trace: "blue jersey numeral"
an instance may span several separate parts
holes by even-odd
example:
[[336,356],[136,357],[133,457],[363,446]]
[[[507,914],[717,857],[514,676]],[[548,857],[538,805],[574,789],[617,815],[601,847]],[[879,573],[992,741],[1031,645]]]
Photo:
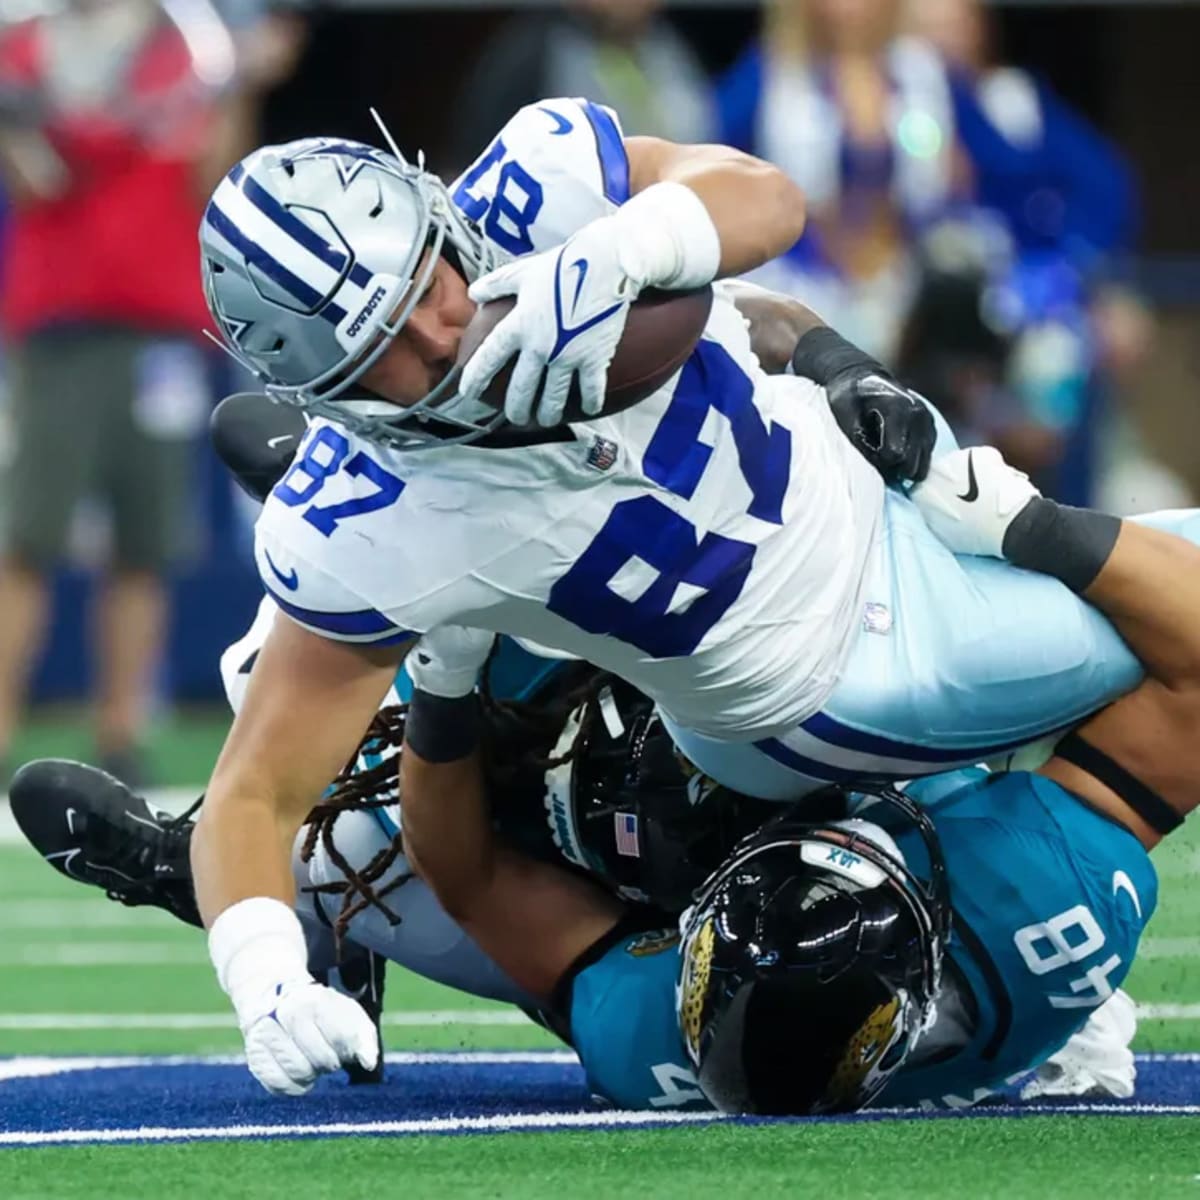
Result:
[[308,504],[324,486],[326,481],[343,468],[351,477],[364,477],[378,489],[374,493],[327,506],[309,505],[302,517],[326,537],[332,536],[340,521],[387,508],[397,501],[405,488],[404,482],[360,451],[348,459],[349,441],[332,427],[324,426],[317,431],[284,477],[275,487],[273,495],[289,507]]
[[337,473],[348,453],[349,443],[345,437],[330,427],[324,426],[304,445],[303,453],[298,456],[272,493],[289,507],[295,507],[308,502],[322,489],[328,478]]
[[[546,607],[585,631],[619,638],[657,659],[690,654],[739,597],[750,572],[757,547],[713,532],[700,534],[694,524],[652,495],[619,502],[589,546],[551,589]],[[752,497],[748,513],[767,522],[782,524],[782,507],[790,475],[791,433],[783,426],[765,424],[753,401],[753,383],[720,345],[702,341],[683,370],[673,398],[647,446],[642,462],[645,475],[685,500],[695,493],[713,450],[698,439],[709,409],[714,409],[729,420],[739,465]],[[635,559],[656,571],[658,576],[632,600],[612,588],[613,579]],[[676,612],[670,611],[680,585],[687,585],[697,593]]]
[[[695,526],[653,496],[643,496],[618,503],[599,532],[571,569],[552,586],[546,606],[588,632],[613,636],[657,658],[689,655],[738,597],[751,568],[755,546],[710,532],[698,539]],[[609,586],[616,575],[635,558],[655,569],[659,574],[636,600],[628,600]],[[685,610],[675,614],[668,611],[681,583],[702,590]]]
[[645,451],[642,468],[647,476],[678,496],[692,498],[712,454],[712,449],[698,439],[709,411],[714,409],[728,419],[742,474],[753,495],[748,514],[774,524],[782,524],[782,506],[789,479],[791,451],[791,431],[780,425],[767,426],[753,402],[753,383],[722,347],[714,343],[701,342],[683,369],[670,404]]
[[[520,255],[533,251],[534,245],[529,230],[545,203],[542,185],[514,160],[504,162],[507,152],[503,139],[498,138],[463,178],[453,195],[453,201],[470,219],[480,224],[486,235],[511,254]],[[503,161],[492,201],[473,192],[487,174]]]

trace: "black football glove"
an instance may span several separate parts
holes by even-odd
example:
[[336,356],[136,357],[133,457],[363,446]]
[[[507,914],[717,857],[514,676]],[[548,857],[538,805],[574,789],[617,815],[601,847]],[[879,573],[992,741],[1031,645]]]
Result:
[[932,413],[919,397],[898,384],[877,361],[830,328],[824,325],[809,329],[800,338],[791,357],[794,374],[813,380],[825,388],[834,415],[845,436],[889,484],[923,481],[927,474],[937,433]]
[[932,412],[916,395],[884,375],[855,370],[843,374],[826,385],[829,401],[836,420],[847,438],[889,484],[923,481],[927,475],[937,434]]

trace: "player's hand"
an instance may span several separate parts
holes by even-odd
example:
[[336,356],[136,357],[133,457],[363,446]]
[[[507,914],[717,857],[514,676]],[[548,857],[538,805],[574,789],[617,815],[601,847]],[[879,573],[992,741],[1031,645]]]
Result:
[[913,489],[911,495],[932,531],[955,553],[1002,558],[1004,536],[1010,524],[1029,502],[1041,495],[1026,475],[1007,464],[997,450],[991,447],[977,447],[947,453],[934,461],[924,482]]
[[495,639],[495,633],[454,625],[445,625],[424,634],[405,660],[405,665],[414,687],[428,693],[450,699],[468,695],[474,688],[481,670],[488,658]]
[[854,374],[833,380],[828,387],[829,403],[843,433],[889,484],[925,480],[938,433],[930,409],[916,395],[892,380],[879,374]]
[[492,380],[514,355],[519,356],[506,393],[505,415],[512,424],[527,425],[533,417],[541,426],[553,426],[561,421],[572,381],[578,377],[583,412],[593,417],[603,410],[608,369],[622,334],[630,305],[644,286],[624,261],[612,218],[602,218],[585,227],[557,250],[518,260],[487,275],[471,286],[469,296],[480,304],[505,296],[516,296],[514,310],[494,328],[463,369],[458,391],[466,400],[479,400]]
[[379,1052],[376,1030],[366,1012],[356,1001],[308,978],[302,977],[260,990],[255,996],[235,998],[249,1070],[271,1094],[297,1096],[308,1092],[319,1075],[335,1071],[353,1060],[369,1071],[377,1065]]

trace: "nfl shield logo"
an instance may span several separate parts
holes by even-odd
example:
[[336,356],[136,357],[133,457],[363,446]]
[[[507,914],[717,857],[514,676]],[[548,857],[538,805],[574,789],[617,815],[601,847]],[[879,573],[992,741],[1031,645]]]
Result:
[[628,857],[640,857],[640,849],[638,835],[638,818],[636,814],[624,813],[614,814],[616,848],[618,855]]
[[886,605],[874,602],[865,603],[863,618],[863,627],[866,632],[885,635],[891,632],[893,623],[892,614]]
[[618,447],[615,442],[595,435],[586,460],[587,465],[599,471],[606,471],[612,467],[618,457]]

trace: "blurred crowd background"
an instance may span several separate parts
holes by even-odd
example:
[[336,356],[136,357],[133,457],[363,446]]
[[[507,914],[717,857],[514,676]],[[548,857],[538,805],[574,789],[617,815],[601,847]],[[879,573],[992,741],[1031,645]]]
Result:
[[[0,775],[33,752],[85,753],[134,781],[173,781],[191,752],[199,779],[223,718],[211,717],[195,745],[174,713],[218,700],[217,655],[245,626],[259,595],[248,550],[253,516],[215,462],[204,437],[212,404],[248,383],[200,334],[207,322],[199,285],[195,233],[205,196],[224,171],[254,144],[319,133],[378,140],[367,108],[376,106],[400,143],[449,179],[481,153],[513,110],[546,95],[584,95],[616,108],[627,132],[732,144],[781,164],[807,191],[809,230],[792,252],[760,271],[760,282],[801,298],[938,403],[963,439],[995,443],[1054,497],[1123,513],[1189,504],[1200,485],[1200,422],[1194,397],[1200,341],[1200,167],[1192,127],[1200,86],[1192,61],[1200,36],[1200,6],[1177,2],[986,4],[978,0],[774,0],[674,5],[655,0],[574,0],[556,5],[384,0],[318,7],[278,0],[0,0]],[[51,716],[38,743],[35,705],[74,703],[78,719]]]

